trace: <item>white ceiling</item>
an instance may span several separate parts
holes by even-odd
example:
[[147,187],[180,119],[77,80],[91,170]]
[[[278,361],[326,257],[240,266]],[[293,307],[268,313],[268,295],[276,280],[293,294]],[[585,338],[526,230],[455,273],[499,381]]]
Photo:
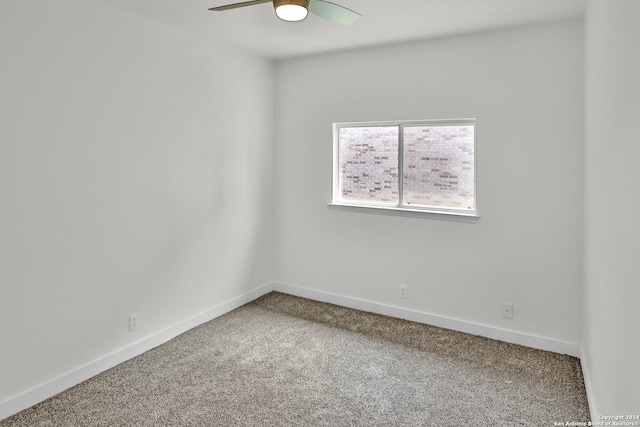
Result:
[[266,57],[277,59],[310,54],[408,41],[550,21],[580,18],[584,16],[586,0],[351,0],[331,0],[362,14],[362,19],[352,26],[341,26],[311,14],[303,21],[295,23],[283,22],[275,16],[272,3],[268,3],[222,12],[209,12],[208,8],[243,1],[236,0],[101,0],[107,3],[194,33],[224,41]]

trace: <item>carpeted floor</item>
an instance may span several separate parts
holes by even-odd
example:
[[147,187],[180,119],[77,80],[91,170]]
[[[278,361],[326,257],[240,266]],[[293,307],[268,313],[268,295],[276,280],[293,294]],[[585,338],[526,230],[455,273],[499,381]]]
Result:
[[424,325],[276,293],[271,293],[234,311],[193,329],[163,345],[145,353],[1,422],[0,426],[392,426],[553,426],[555,422],[590,420],[579,359]]

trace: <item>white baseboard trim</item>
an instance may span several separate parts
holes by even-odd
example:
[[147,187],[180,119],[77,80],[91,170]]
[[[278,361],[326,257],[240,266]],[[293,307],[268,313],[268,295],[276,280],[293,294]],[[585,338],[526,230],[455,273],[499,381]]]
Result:
[[[219,305],[211,309],[94,361],[88,364],[7,400],[0,402],[0,420],[19,412],[47,399],[100,373],[156,347],[193,328],[216,318],[252,301],[270,292],[275,291],[318,301],[330,303],[359,310],[380,314],[467,333],[534,348],[573,356],[581,358],[582,354],[579,345],[554,340],[431,314],[316,290],[278,282],[270,282]],[[592,417],[595,413],[591,383],[587,364],[583,361],[582,366]]]
[[205,323],[248,303],[272,291],[273,285],[268,283],[219,305],[209,310],[152,335],[85,365],[79,368],[16,396],[0,403],[0,421],[47,399],[102,372],[118,365],[168,341],[181,334],[201,324]]
[[275,282],[271,285],[275,291],[310,299],[334,304],[355,309],[389,316],[476,335],[533,348],[572,356],[580,358],[581,350],[579,345],[536,336],[455,319],[383,304],[316,290],[279,282]]
[[592,422],[599,421],[597,417],[599,413],[597,410],[593,384],[591,377],[589,364],[588,361],[588,357],[585,351],[583,346],[581,349],[581,356],[580,358],[582,371],[589,408]]
[[426,313],[345,296],[316,290],[280,282],[274,282],[269,285],[271,290],[287,294],[373,313],[394,317],[480,336],[537,349],[568,355],[579,358],[581,362],[581,366],[590,413],[591,421],[597,421],[598,412],[596,406],[593,383],[591,378],[588,358],[582,346],[574,344],[517,332]]

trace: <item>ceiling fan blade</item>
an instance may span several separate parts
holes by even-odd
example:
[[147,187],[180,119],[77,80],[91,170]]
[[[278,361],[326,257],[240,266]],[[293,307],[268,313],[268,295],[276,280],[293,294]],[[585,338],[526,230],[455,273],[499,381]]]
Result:
[[308,10],[311,12],[330,21],[344,25],[352,25],[360,19],[361,15],[345,7],[323,0],[309,0]]
[[212,11],[223,11],[238,8],[260,4],[270,2],[272,2],[272,0],[252,0],[254,1],[250,1],[232,4],[216,7],[210,8],[207,10]]

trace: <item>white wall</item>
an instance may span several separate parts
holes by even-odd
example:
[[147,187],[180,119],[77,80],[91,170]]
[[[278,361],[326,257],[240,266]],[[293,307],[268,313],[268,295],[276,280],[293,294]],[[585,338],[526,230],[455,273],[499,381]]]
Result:
[[[273,279],[270,250],[273,132],[273,63],[115,9],[98,2],[83,0],[3,0],[0,4],[0,326],[0,402],[213,307]],[[128,315],[140,313],[141,329],[128,334]]]
[[584,358],[587,364],[594,394],[592,401],[592,413],[599,415],[640,414],[640,322],[639,309],[640,296],[638,257],[640,242],[640,193],[638,186],[640,175],[638,164],[640,157],[640,58],[638,54],[640,3],[636,0],[596,0],[589,3],[586,24],[586,179],[585,324]]
[[[323,291],[406,308],[576,344],[581,342],[583,187],[583,24],[577,21],[513,29],[287,60],[278,62],[276,70],[276,267],[279,281]],[[332,122],[477,117],[478,201],[481,218],[477,224],[470,224],[334,211],[325,207],[331,196]],[[514,303],[514,320],[501,319],[501,301]],[[409,300],[398,299],[398,284],[409,285]]]
[[[583,162],[583,25],[579,22],[551,24],[280,61],[275,72],[276,98],[273,93],[274,71],[272,63],[93,1],[4,0],[0,8],[0,402],[217,305],[274,278],[282,282],[568,342],[580,344],[583,319],[585,357],[598,414],[638,413],[639,394],[637,288],[635,260],[639,231],[637,211],[638,106],[640,66],[634,41],[640,37],[634,18],[639,13],[637,0],[592,0],[586,27],[587,60],[586,167]],[[478,118],[478,174],[480,222],[473,224],[339,212],[327,209],[331,188],[331,122],[339,121],[440,118],[471,117]],[[274,101],[276,142],[276,206],[272,201]],[[141,313],[141,330],[127,333],[128,314]],[[514,320],[500,318],[501,301],[515,304]],[[586,237],[584,318],[582,314],[583,231]],[[410,285],[408,301],[397,298],[397,284]],[[583,189],[586,196],[586,218],[583,229]]]

